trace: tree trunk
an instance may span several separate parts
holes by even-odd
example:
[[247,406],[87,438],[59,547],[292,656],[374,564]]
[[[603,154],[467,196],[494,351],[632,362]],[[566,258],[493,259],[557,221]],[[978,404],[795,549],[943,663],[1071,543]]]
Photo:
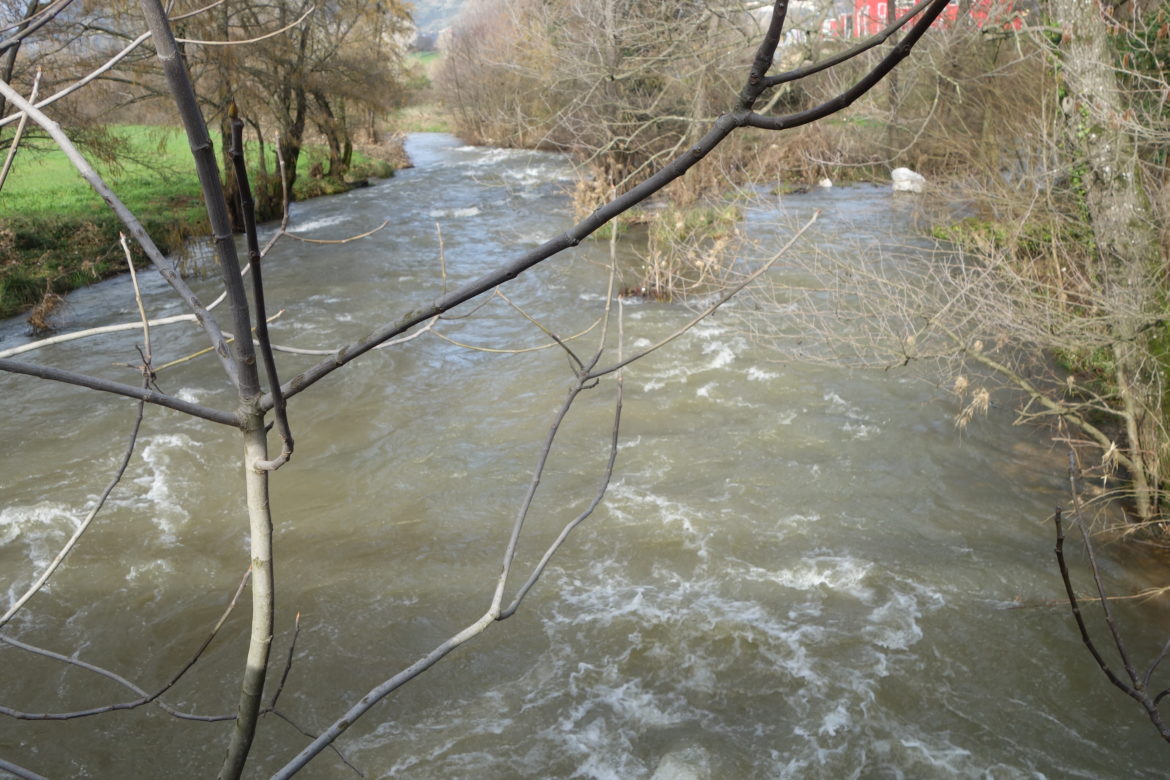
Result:
[[1115,377],[1135,473],[1131,475],[1137,516],[1143,523],[1155,520],[1158,514],[1161,453],[1165,438],[1158,433],[1163,417],[1157,370],[1151,354],[1148,325],[1159,316],[1160,243],[1157,222],[1145,190],[1136,141],[1125,129],[1126,96],[1114,70],[1114,53],[1109,46],[1107,22],[1098,3],[1092,0],[1052,0],[1052,8],[1063,29],[1057,52],[1064,86],[1060,109],[1064,117],[1063,142],[1071,164],[1070,177],[1087,214],[1092,233],[1095,268],[1091,269],[1106,297],[1110,313],[1119,323],[1114,334]]
[[260,413],[251,413],[248,418],[244,433],[244,464],[251,545],[251,583],[253,614],[248,654],[232,736],[219,776],[220,780],[239,778],[249,754],[256,729],[272,641],[275,592],[271,541],[272,529],[268,490],[268,472],[257,468],[254,463],[268,460],[264,415]]

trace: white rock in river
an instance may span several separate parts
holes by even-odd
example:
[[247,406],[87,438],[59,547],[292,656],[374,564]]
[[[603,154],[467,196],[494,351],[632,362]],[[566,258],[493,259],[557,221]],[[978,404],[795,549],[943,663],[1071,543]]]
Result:
[[831,179],[826,177],[818,181],[817,186],[824,189],[828,189],[833,187],[833,183]]
[[924,190],[926,179],[921,175],[908,168],[901,167],[893,170],[891,173],[893,184],[893,191],[898,192],[907,192],[920,193]]

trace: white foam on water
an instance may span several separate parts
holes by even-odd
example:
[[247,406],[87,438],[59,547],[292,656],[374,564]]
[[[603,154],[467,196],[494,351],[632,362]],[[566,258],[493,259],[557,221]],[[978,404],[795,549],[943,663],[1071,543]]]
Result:
[[715,388],[719,386],[719,382],[710,382],[696,390],[696,396],[703,398],[711,398],[711,391]]
[[[643,390],[647,392],[661,389],[673,382],[685,384],[692,375],[723,369],[735,361],[737,354],[744,346],[741,340],[721,341],[711,339],[712,334],[721,332],[709,329],[699,336],[704,338],[699,351],[709,359],[704,363],[681,362],[657,372],[651,376],[643,386]],[[634,344],[635,348],[649,346],[649,342],[642,344],[643,338]]]
[[434,209],[429,212],[429,217],[434,219],[447,218],[467,218],[479,215],[481,211],[478,207],[474,206],[469,207],[442,209]]
[[845,417],[845,421],[840,429],[855,439],[864,439],[881,432],[880,426],[876,424],[858,407],[852,405],[834,391],[829,391],[822,397],[829,405],[828,412]]
[[747,564],[741,576],[757,581],[771,582],[787,588],[804,591],[820,588],[847,594],[865,602],[873,598],[873,590],[864,583],[874,565],[851,557],[822,556],[804,560],[790,568],[773,571]]
[[712,342],[705,345],[702,351],[704,355],[714,355],[711,361],[705,368],[709,370],[723,368],[731,364],[736,359],[736,354],[730,345],[720,342]]
[[81,517],[74,508],[62,504],[44,501],[30,506],[10,506],[0,509],[0,545],[6,552],[21,549],[29,564],[16,571],[7,571],[4,579],[19,578],[8,585],[7,604],[13,603],[58,553],[62,545],[76,529]]
[[868,619],[870,624],[863,634],[876,645],[886,650],[899,651],[906,650],[922,639],[924,634],[919,622],[925,611],[935,611],[945,604],[945,599],[939,591],[913,583],[902,583],[903,590],[895,590],[888,600],[874,609]]
[[519,157],[523,157],[529,154],[526,150],[474,147],[461,147],[456,151],[473,151],[477,153],[476,158],[469,161],[465,164],[477,167],[491,165]]
[[964,768],[971,769],[970,762],[972,754],[967,750],[953,746],[949,743],[941,745],[932,745],[918,739],[901,739],[901,745],[912,753],[921,757],[921,761],[942,775],[956,776],[963,773]]
[[189,403],[199,403],[202,398],[207,395],[207,391],[200,388],[190,388],[185,387],[178,389],[175,393],[175,397]]
[[746,376],[749,381],[768,381],[779,378],[781,375],[776,372],[766,371],[755,366],[749,366],[746,372]]
[[620,522],[632,525],[640,525],[653,517],[662,527],[679,526],[682,532],[678,539],[684,548],[692,550],[704,559],[708,556],[707,541],[711,532],[699,530],[695,511],[685,504],[623,482],[610,487],[607,493],[607,507],[611,515]]
[[174,565],[170,559],[160,558],[143,564],[133,564],[128,567],[126,574],[126,583],[135,583],[141,578],[151,582],[164,582],[174,573]]
[[628,439],[619,440],[618,449],[620,451],[627,449],[631,449],[640,445],[642,441],[642,437],[640,434]]
[[290,225],[290,230],[295,233],[302,234],[322,228],[340,224],[346,221],[348,215],[343,214],[335,216],[324,217],[302,223],[295,222]]
[[[534,164],[521,169],[517,168],[505,170],[503,174],[505,179],[526,186],[548,183],[552,181],[567,179],[563,168],[546,164]],[[539,194],[533,194],[534,197],[539,197]]]
[[786,412],[777,414],[769,419],[773,424],[785,425],[789,425],[798,417],[798,412],[790,409]]
[[841,731],[849,728],[852,723],[852,718],[844,704],[839,704],[835,709],[823,717],[818,732],[819,735],[835,736]]
[[166,433],[148,437],[141,447],[140,454],[141,465],[139,474],[132,481],[144,492],[130,498],[119,498],[116,503],[123,506],[140,506],[143,499],[150,504],[153,525],[160,531],[162,543],[175,544],[175,532],[191,518],[184,504],[184,497],[173,490],[175,483],[183,478],[175,472],[173,465],[175,456],[179,450],[191,452],[201,446],[198,441],[181,433]]

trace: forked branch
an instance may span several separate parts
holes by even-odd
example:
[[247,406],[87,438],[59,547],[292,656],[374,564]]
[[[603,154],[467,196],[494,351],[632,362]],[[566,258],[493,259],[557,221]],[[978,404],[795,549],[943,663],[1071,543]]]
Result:
[[1090,533],[1085,528],[1080,505],[1080,494],[1076,484],[1076,470],[1074,452],[1069,452],[1069,477],[1076,522],[1085,546],[1090,570],[1113,645],[1121,660],[1127,680],[1122,678],[1107,662],[1091,636],[1077,596],[1073,587],[1064,551],[1065,539],[1061,508],[1057,508],[1053,516],[1056,532],[1055,554],[1066,594],[1083,643],[1109,681],[1140,705],[1161,737],[1170,743],[1170,730],[1163,720],[1158,704],[1167,691],[1159,692],[1152,696],[1148,687],[1151,676],[1170,650],[1170,641],[1142,674],[1139,674],[1131,660],[1131,656],[1115,618],[1102,582]]

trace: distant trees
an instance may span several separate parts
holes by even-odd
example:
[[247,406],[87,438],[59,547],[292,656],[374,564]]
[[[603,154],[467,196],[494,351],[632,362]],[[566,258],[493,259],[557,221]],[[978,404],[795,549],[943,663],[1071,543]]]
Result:
[[611,186],[624,187],[644,179],[655,166],[699,138],[705,124],[718,113],[751,54],[751,42],[761,31],[761,18],[748,14],[741,3],[679,3],[666,0],[556,0],[547,3],[524,0],[474,0],[466,6],[445,44],[444,61],[436,83],[454,114],[460,134],[493,143],[548,146],[572,152],[594,177],[595,194],[585,200],[592,206],[608,197]]
[[[309,133],[323,140],[329,151],[328,165],[320,175],[341,179],[350,167],[355,129],[365,124],[369,113],[389,110],[403,95],[402,62],[410,16],[406,5],[395,1],[350,0],[322,5],[305,0],[273,3],[260,0],[239,0],[177,23],[178,38],[195,37],[218,41],[251,41],[242,45],[185,45],[184,54],[192,71],[197,93],[226,140],[229,134],[228,102],[235,101],[247,117],[259,149],[255,174],[257,213],[262,220],[279,214],[283,188],[276,164],[264,151],[273,147],[285,166],[286,185],[291,188],[297,176],[296,166]],[[226,145],[221,151],[225,170],[229,162]],[[241,226],[238,211],[233,210],[233,223]]]
[[[346,0],[322,5],[308,1],[233,0],[208,6],[196,0],[179,0],[171,11],[182,56],[191,72],[197,95],[224,139],[229,135],[228,101],[235,100],[246,116],[259,152],[256,158],[257,211],[263,219],[278,215],[283,193],[275,155],[284,159],[286,184],[291,189],[302,149],[311,139],[329,149],[321,177],[341,179],[349,169],[356,130],[373,131],[372,119],[398,104],[405,96],[403,62],[411,20],[408,6],[396,0]],[[40,24],[36,48],[20,48],[19,23],[0,63],[8,81],[27,91],[38,68],[45,73],[41,94],[47,94],[93,70],[94,89],[65,98],[74,126],[80,121],[125,121],[127,107],[149,121],[172,121],[162,101],[168,94],[148,37],[140,35],[140,18],[133,3],[118,2],[98,8],[31,2],[23,9]],[[219,150],[225,171],[230,162],[225,142]],[[239,209],[232,207],[233,227],[241,228]]]

